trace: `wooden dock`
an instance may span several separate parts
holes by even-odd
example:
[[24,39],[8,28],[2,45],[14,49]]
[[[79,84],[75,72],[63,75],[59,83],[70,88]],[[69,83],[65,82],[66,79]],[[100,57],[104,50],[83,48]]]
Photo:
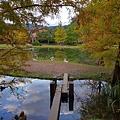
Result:
[[50,112],[48,119],[49,120],[58,120],[59,118],[60,107],[61,99],[61,95],[62,85],[58,85],[56,89],[56,90],[52,104]]
[[67,94],[68,92],[68,74],[66,73],[64,73],[63,81],[62,86],[62,92],[63,94]]
[[[69,81],[68,83],[68,74],[66,73],[64,73],[63,82],[61,84],[57,85],[56,90],[55,92],[54,89],[54,83],[53,82],[50,84],[51,90],[54,90],[50,92],[52,96],[50,97],[54,96],[53,100],[52,100],[50,113],[48,117],[48,120],[59,120],[59,116],[60,110],[61,100],[64,100],[62,101],[67,102],[68,96],[69,95],[70,100],[72,96],[73,98],[74,99],[73,95],[74,97],[74,90],[73,83],[70,83],[68,86]],[[69,90],[69,85],[71,89],[72,90]],[[71,101],[72,105],[73,106],[73,101],[72,102]],[[70,93],[70,91],[73,92],[73,93]],[[73,107],[69,107],[72,109]]]

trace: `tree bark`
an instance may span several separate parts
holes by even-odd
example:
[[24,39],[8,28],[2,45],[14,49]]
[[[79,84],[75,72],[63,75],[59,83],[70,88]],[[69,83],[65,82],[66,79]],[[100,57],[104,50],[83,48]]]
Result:
[[111,83],[112,86],[114,86],[117,81],[120,81],[120,42],[119,45],[117,58],[115,65],[113,76]]
[[119,61],[117,59],[115,66],[113,76],[111,83],[111,85],[114,85],[118,79],[120,82],[120,68]]

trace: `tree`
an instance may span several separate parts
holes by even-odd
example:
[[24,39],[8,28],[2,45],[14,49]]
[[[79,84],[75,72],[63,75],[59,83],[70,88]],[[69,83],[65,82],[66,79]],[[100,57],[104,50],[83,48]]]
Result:
[[90,1],[86,7],[82,7],[79,9],[80,15],[78,15],[79,22],[80,26],[80,38],[84,40],[85,40],[85,46],[90,53],[95,57],[103,60],[105,65],[108,66],[112,65],[112,67],[115,63],[117,60],[117,63],[116,63],[119,67],[117,67],[118,69],[116,75],[116,79],[120,79],[120,66],[119,64],[120,60],[120,2],[117,0],[96,0],[92,0],[91,3]]
[[67,35],[65,30],[63,29],[61,23],[58,27],[58,28],[55,33],[55,38],[54,38],[57,43],[64,43],[66,40]]
[[113,100],[111,104],[112,108],[112,109],[114,112],[114,119],[117,120],[119,119],[119,112],[117,112],[120,107],[119,106],[119,101],[120,95],[119,97],[120,90],[117,88],[120,88],[120,44],[120,1],[116,0],[91,0],[91,2],[89,2],[87,6],[82,6],[79,10],[80,14],[77,15],[78,18],[77,19],[80,26],[80,38],[84,40],[84,45],[88,51],[92,54],[92,56],[103,60],[105,66],[110,66],[114,67],[113,75],[111,83],[112,88],[111,91],[108,92],[113,94],[110,95],[108,95],[113,97],[112,100]]
[[51,35],[49,30],[45,30],[41,32],[38,32],[37,35],[37,39],[38,39],[40,43],[48,43],[48,45],[51,40]]
[[77,44],[78,39],[78,35],[79,35],[76,31],[76,25],[74,24],[70,24],[66,29],[67,36],[66,39],[65,43],[71,45],[75,44],[75,41]]
[[54,37],[55,39],[55,33],[57,29],[57,26],[55,26],[49,29],[51,37],[51,42],[54,43],[55,43]]
[[16,31],[12,31],[12,35],[13,34],[15,35],[13,36],[12,37],[13,40],[10,41],[9,39],[9,41],[12,46],[8,46],[6,49],[2,49],[0,52],[0,58],[1,56],[0,63],[0,74],[10,74],[16,72],[16,73],[22,70],[23,70],[21,66],[25,65],[26,59],[27,61],[30,57],[30,55],[28,51],[29,50],[25,50],[26,47],[24,46],[25,42],[29,40],[29,38],[28,33],[27,35],[25,31],[14,30]]

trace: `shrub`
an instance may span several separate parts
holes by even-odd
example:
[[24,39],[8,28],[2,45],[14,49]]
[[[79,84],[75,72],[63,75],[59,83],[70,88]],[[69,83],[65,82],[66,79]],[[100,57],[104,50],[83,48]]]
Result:
[[39,41],[37,40],[35,40],[33,44],[33,46],[40,46],[41,45]]

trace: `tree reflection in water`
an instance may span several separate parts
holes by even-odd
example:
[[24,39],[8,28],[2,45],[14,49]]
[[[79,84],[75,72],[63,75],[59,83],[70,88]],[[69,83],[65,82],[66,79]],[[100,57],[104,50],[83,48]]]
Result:
[[102,120],[119,120],[119,115],[120,113],[117,113],[117,115],[114,111],[120,110],[120,106],[116,108],[115,103],[114,106],[114,110],[112,105],[113,103],[113,102],[111,94],[111,89],[112,89],[110,85],[109,84],[102,81],[98,81],[90,80],[89,81],[85,81],[82,85],[86,85],[91,88],[90,89],[89,93],[85,93],[85,94],[84,98],[78,98],[81,103],[81,104],[77,112],[80,113],[81,117],[81,120],[99,119]]
[[24,111],[22,111],[19,116],[17,115],[14,116],[14,119],[17,120],[27,120],[27,117],[24,113]]
[[[13,78],[14,77],[8,77],[8,79],[6,79],[6,76],[1,76],[0,79],[0,90],[1,92],[6,89],[8,88],[10,90],[10,94],[12,94],[18,98],[16,99],[25,99],[24,96],[25,92],[26,93],[28,92],[24,90],[22,86],[23,86],[27,83],[32,83],[30,82],[32,81],[21,78],[17,77]],[[27,117],[24,113],[24,111],[22,111],[19,116],[17,115],[14,116],[14,120],[27,120]],[[0,119],[0,120],[4,120],[2,116]],[[21,85],[21,89],[20,87]]]
[[[11,77],[8,77],[8,79],[5,78],[5,76],[1,76],[0,79],[0,91],[2,92],[4,89],[9,88],[10,89],[10,93],[16,96],[18,99],[23,98],[25,99],[23,95],[23,94],[27,92],[27,91],[24,90],[22,86],[23,86],[27,83],[31,83],[31,81],[30,80],[26,80],[22,78],[18,77],[13,77],[15,78]],[[17,87],[21,86],[21,89]]]

